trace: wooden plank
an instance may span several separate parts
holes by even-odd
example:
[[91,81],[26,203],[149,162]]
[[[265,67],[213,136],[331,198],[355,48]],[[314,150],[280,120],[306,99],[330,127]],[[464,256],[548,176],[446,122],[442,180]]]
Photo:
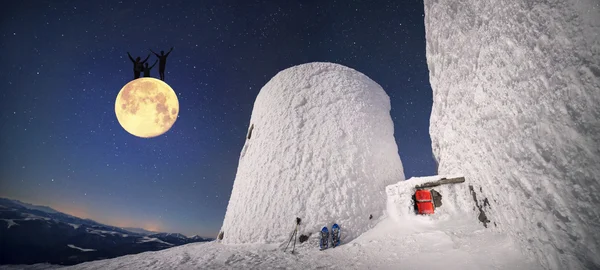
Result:
[[459,177],[457,178],[443,178],[437,181],[432,182],[428,182],[420,185],[416,185],[415,188],[420,189],[433,187],[445,184],[458,183],[466,182],[464,177]]

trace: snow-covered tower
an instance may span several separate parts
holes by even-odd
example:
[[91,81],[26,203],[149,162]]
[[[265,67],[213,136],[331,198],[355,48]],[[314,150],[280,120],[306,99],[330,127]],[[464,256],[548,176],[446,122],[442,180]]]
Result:
[[[595,0],[532,1],[425,0],[426,50],[434,101],[430,124],[433,151],[439,163],[439,174],[463,174],[481,199],[487,198],[490,205],[487,215],[489,227],[507,232],[548,269],[600,269],[600,138],[600,7]],[[466,185],[462,185],[464,200],[473,200]]]
[[403,169],[393,134],[394,130],[390,112],[390,100],[384,90],[376,83],[363,74],[345,66],[329,63],[310,63],[292,67],[280,72],[263,87],[256,98],[245,143],[242,150],[237,173],[222,229],[224,233],[223,243],[274,243],[286,241],[294,226],[296,217],[302,218],[300,233],[315,235],[324,225],[329,227],[336,222],[342,226],[342,241],[349,241],[372,227],[385,209],[386,202],[385,187],[404,179]]

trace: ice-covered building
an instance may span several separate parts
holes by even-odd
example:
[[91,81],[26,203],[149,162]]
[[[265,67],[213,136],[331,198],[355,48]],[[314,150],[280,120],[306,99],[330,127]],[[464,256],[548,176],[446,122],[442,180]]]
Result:
[[[487,198],[489,203],[487,217],[491,228],[507,232],[548,269],[600,269],[600,141],[600,4],[593,0],[539,1],[487,1],[425,0],[426,50],[434,101],[430,128],[433,150],[439,166],[439,174],[463,174],[480,198]],[[471,200],[467,185],[462,185],[460,199]]]
[[372,227],[386,208],[385,186],[404,180],[403,168],[393,134],[394,130],[390,112],[390,100],[384,90],[376,83],[363,74],[345,66],[329,63],[310,63],[292,67],[280,72],[263,87],[256,99],[250,121],[247,137],[240,156],[238,170],[222,228],[225,243],[270,243],[286,241],[294,227],[296,216],[302,219],[299,234],[314,235],[323,227],[338,223],[342,228],[342,241],[348,242]]

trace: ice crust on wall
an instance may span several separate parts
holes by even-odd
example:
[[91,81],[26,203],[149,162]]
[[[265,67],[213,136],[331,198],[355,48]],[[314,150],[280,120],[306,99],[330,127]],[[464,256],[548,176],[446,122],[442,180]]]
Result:
[[592,0],[485,1],[425,0],[426,52],[434,98],[430,126],[433,152],[439,164],[439,174],[462,174],[491,204],[488,218],[517,240],[547,269],[600,269],[600,263],[600,99],[600,2]]
[[404,180],[403,168],[393,134],[394,130],[390,112],[390,100],[384,90],[376,83],[363,74],[345,66],[329,63],[310,63],[289,68],[277,74],[261,90],[256,99],[250,121],[247,139],[241,153],[236,177],[222,228],[225,243],[281,243],[287,241],[298,217],[302,219],[299,234],[316,236],[322,227],[338,223],[342,228],[342,242],[350,241],[375,225],[375,221],[383,214],[386,208],[386,186]]

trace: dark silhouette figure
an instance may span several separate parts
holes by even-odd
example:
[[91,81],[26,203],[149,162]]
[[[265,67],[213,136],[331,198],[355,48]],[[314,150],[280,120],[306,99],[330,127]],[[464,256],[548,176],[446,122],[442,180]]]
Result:
[[144,64],[143,71],[144,77],[151,77],[150,74],[151,69],[155,66],[158,61],[157,59],[154,64],[151,66],[150,67],[148,63],[146,63]]
[[139,78],[141,73],[143,70],[143,64],[146,63],[146,62],[150,56],[150,53],[145,60],[141,61],[140,62],[141,58],[139,57],[138,57],[134,60],[132,56],[131,56],[129,52],[127,52],[128,55],[130,60],[133,62],[134,66],[133,65],[134,71],[134,79],[135,79]]
[[172,46],[171,49],[165,55],[164,51],[159,52],[162,54],[158,54],[151,50],[150,51],[158,57],[159,61],[159,73],[160,79],[164,81],[164,76],[165,78],[164,71],[165,73],[166,62],[168,55],[172,52],[173,48]]

